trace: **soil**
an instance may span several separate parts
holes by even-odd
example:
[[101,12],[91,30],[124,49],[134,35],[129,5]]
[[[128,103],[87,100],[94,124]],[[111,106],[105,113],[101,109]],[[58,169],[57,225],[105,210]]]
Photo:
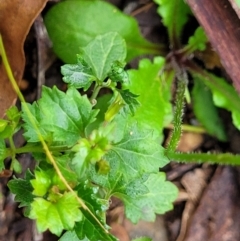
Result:
[[[127,241],[138,236],[149,236],[155,241],[236,241],[240,240],[239,226],[240,222],[240,167],[192,164],[180,164],[173,162],[164,168],[167,178],[175,183],[179,189],[179,195],[174,205],[174,209],[164,215],[159,215],[154,223],[147,223],[142,221],[135,226],[125,219],[123,205],[119,200],[113,199],[112,204],[107,216],[108,223],[112,228],[112,233],[122,241]],[[40,40],[39,32],[41,27],[41,15],[33,25],[25,43],[26,66],[21,88],[27,101],[32,102],[40,96],[40,87],[44,84],[50,86],[57,85],[60,89],[65,90],[66,86],[61,80],[60,67],[63,63],[51,52],[47,36]],[[7,183],[10,177],[0,177],[0,241],[51,241],[59,239],[48,232],[41,234],[37,232],[35,223],[24,217],[22,209],[17,207],[13,196],[7,188]],[[144,37],[151,41],[156,43],[168,41],[166,32],[156,11],[157,7],[151,0],[109,0],[122,10],[134,16],[138,22]],[[230,113],[223,110],[219,110],[227,131],[228,142],[223,143],[206,134],[183,133],[179,147],[179,151],[226,152],[239,153],[240,134],[232,124]],[[30,154],[18,156],[23,168],[23,173],[16,177],[23,176],[26,169],[34,167],[34,160]],[[182,37],[184,42],[197,26],[197,22],[193,16]],[[184,122],[189,124],[195,120],[191,105],[187,105]],[[17,146],[22,146],[24,141],[19,133],[15,138]],[[218,66],[213,70],[226,76],[225,71]],[[138,59],[129,64],[136,68]],[[45,13],[51,4],[58,1],[48,2]],[[165,134],[167,140],[170,131],[166,129]],[[39,72],[44,73],[44,77],[40,76]]]

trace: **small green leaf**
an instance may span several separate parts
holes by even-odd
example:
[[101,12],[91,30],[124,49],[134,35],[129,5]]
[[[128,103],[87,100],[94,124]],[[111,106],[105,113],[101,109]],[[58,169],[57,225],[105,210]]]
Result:
[[83,53],[82,57],[91,68],[94,74],[99,80],[104,81],[108,74],[111,69],[112,64],[116,61],[118,61],[122,62],[125,60],[126,56],[126,44],[124,39],[116,32],[111,32],[98,36],[91,41],[86,47],[82,48]]
[[32,184],[31,186],[30,180],[34,177],[32,173],[28,170],[27,170],[26,174],[25,179],[20,179],[22,178],[16,179],[16,178],[11,180],[8,182],[8,186],[11,192],[16,195],[15,197],[15,201],[20,203],[19,207],[23,207],[28,206],[33,202],[34,196],[32,193],[33,189]]
[[[90,123],[94,121],[97,112],[96,110],[92,110],[92,106],[86,96],[81,96],[78,91],[74,88],[69,88],[66,93],[62,92],[55,87],[52,89],[45,87],[43,87],[42,98],[35,102],[31,105],[28,105],[43,138],[49,142],[60,142],[61,144],[70,145],[70,146],[77,142],[80,137],[85,135],[85,129]],[[38,134],[35,129],[30,120],[24,107],[22,117],[25,122],[23,126],[25,130],[24,137],[30,142],[39,142]]]
[[213,102],[212,94],[210,91],[203,82],[196,77],[195,79],[194,77],[194,87],[192,92],[193,104],[194,112],[199,121],[200,121],[207,130],[209,134],[210,134],[217,137],[218,139],[222,141],[226,141],[226,135],[222,121],[219,116],[216,108]]
[[19,122],[21,115],[21,114],[17,107],[15,106],[10,107],[6,112],[6,115],[10,121],[13,121],[17,123]]
[[53,44],[53,48],[56,53],[65,63],[76,63],[76,53],[79,53],[79,48],[87,45],[94,38],[102,34],[110,32],[117,32],[126,40],[127,46],[127,61],[139,55],[152,53],[155,54],[161,54],[163,47],[149,42],[142,37],[136,21],[133,17],[128,16],[123,13],[114,6],[104,1],[64,1],[57,4],[49,10],[44,19],[46,27]]
[[63,79],[64,82],[69,84],[69,86],[72,86],[76,88],[83,88],[85,92],[89,87],[90,87],[92,83],[96,78],[93,74],[91,69],[83,62],[85,61],[78,61],[78,63],[76,64],[67,64],[62,66],[61,68],[61,72],[63,75],[64,76]]
[[2,139],[0,139],[0,171],[1,171],[3,170],[5,166],[4,165],[4,159],[6,158],[5,153],[6,155],[6,148],[5,141]]
[[173,72],[166,72],[161,74],[161,69],[163,69],[165,62],[164,58],[156,57],[152,64],[149,59],[144,59],[140,61],[138,70],[132,70],[128,71],[130,81],[130,85],[124,85],[124,88],[129,89],[129,91],[140,96],[136,99],[139,101],[140,105],[137,109],[132,119],[142,124],[147,128],[154,129],[158,134],[158,136],[163,137],[162,133],[164,126],[170,123],[173,117],[172,111],[171,96],[171,86],[173,79]]
[[240,131],[240,107],[239,102],[240,104],[240,99],[239,95],[234,88],[234,87],[229,84],[222,78],[216,77],[215,75],[211,74],[206,71],[197,71],[194,69],[192,69],[191,72],[194,78],[197,78],[204,82],[205,85],[209,87],[211,90],[213,94],[213,100],[215,105],[221,108],[224,108],[232,113],[233,123]]
[[185,46],[185,48],[187,48],[189,52],[190,53],[191,53],[197,50],[202,51],[204,51],[206,48],[206,44],[208,41],[207,37],[202,27],[198,27],[195,32],[194,35],[189,38],[188,45]]
[[125,64],[120,63],[122,62],[116,61],[112,63],[110,71],[108,74],[108,76],[112,81],[117,82],[128,84],[129,82],[129,78],[127,73],[124,69]]
[[63,230],[71,230],[74,228],[75,222],[82,220],[82,214],[79,208],[79,204],[74,194],[70,193],[64,193],[57,201],[53,203],[46,200],[42,198],[35,198],[31,205],[31,211],[29,215],[30,219],[36,219],[38,231],[43,232],[48,229],[54,234],[58,235],[59,237]]
[[12,161],[11,165],[14,171],[14,172],[19,173],[23,172],[22,171],[22,167],[18,160],[15,158],[13,158]]
[[30,181],[34,189],[33,192],[34,195],[39,196],[44,196],[48,191],[52,184],[52,176],[54,175],[54,171],[53,169],[49,169],[48,171],[39,170],[35,171],[34,176],[35,174],[35,179],[34,179]]
[[179,41],[180,37],[183,27],[187,21],[188,20],[188,16],[191,12],[191,11],[187,4],[182,0],[155,0],[153,1],[159,5],[158,10],[159,15],[163,18],[162,19],[164,26],[168,28],[168,33],[171,44],[173,44],[177,41]]

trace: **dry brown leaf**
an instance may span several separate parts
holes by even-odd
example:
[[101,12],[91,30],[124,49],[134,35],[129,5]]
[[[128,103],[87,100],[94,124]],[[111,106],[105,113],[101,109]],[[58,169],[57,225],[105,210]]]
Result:
[[[8,59],[15,78],[19,83],[22,78],[23,73],[25,64],[25,58],[23,48],[24,42],[29,30],[35,19],[41,11],[46,4],[47,0],[5,0],[0,2],[0,32],[2,36]],[[0,63],[0,118],[4,115],[5,110],[15,103],[16,99],[16,96],[8,79],[2,63]]]

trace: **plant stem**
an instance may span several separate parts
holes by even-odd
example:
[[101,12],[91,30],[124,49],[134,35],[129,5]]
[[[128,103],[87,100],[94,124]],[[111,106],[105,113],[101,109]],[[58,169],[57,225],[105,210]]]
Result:
[[94,88],[93,92],[90,98],[90,102],[94,105],[94,99],[95,101],[98,95],[100,90],[101,90],[102,86],[100,85],[96,82]]
[[[204,134],[208,132],[202,127],[198,126],[194,126],[183,124],[181,126],[182,131],[191,132],[195,133]],[[172,124],[168,124],[170,125],[165,126],[165,128],[172,129],[174,129],[174,125]]]
[[232,165],[240,165],[240,155],[234,155],[230,153],[222,153],[224,154],[216,153],[189,153],[171,152],[167,152],[167,154],[166,154],[169,159],[177,162],[190,163],[206,163],[213,164]]
[[181,135],[181,127],[184,103],[185,90],[187,85],[187,75],[185,71],[178,66],[177,67],[177,74],[178,84],[176,98],[175,112],[173,121],[174,127],[170,140],[167,147],[166,152],[173,152],[177,148]]

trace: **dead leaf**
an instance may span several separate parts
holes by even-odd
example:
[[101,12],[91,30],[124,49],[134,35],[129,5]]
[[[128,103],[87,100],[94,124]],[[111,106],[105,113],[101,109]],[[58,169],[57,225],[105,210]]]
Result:
[[177,150],[183,152],[190,152],[196,149],[202,144],[203,140],[203,135],[201,134],[190,132],[183,132],[178,145]]
[[[18,83],[21,81],[23,74],[25,63],[25,58],[23,48],[24,42],[31,26],[38,15],[44,7],[47,1],[47,0],[5,0],[0,2],[0,32],[2,36],[9,62],[13,72],[15,78]],[[0,118],[4,115],[5,110],[15,103],[16,99],[16,95],[13,90],[11,85],[7,77],[4,67],[2,63],[0,63]]]

